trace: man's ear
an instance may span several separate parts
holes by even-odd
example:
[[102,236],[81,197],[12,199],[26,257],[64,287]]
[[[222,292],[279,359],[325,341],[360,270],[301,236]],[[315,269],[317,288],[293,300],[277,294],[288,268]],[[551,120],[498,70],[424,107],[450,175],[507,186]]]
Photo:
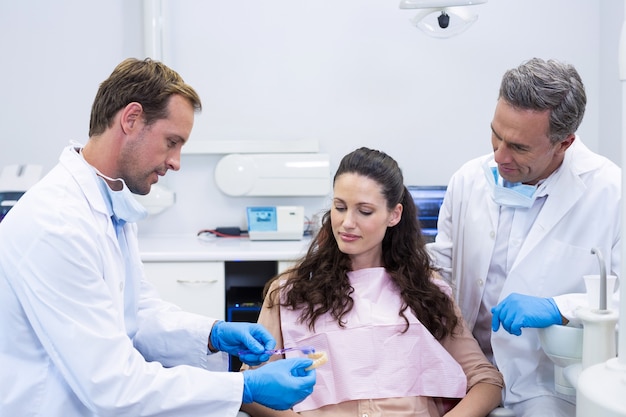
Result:
[[559,153],[560,153],[564,154],[567,149],[572,145],[576,137],[575,134],[570,134],[569,136],[559,142],[557,145]]
[[136,102],[130,102],[122,111],[120,121],[121,127],[124,133],[128,134],[137,128],[142,120],[143,116],[143,108],[141,104]]

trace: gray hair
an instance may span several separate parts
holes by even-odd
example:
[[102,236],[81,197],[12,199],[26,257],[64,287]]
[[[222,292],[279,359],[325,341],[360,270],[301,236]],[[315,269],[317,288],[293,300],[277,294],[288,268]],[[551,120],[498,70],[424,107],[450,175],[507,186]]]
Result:
[[575,133],[582,121],[584,115],[586,103],[586,95],[583,83],[577,71],[572,65],[553,60],[544,61],[538,58],[533,58],[517,67],[509,70],[503,76],[498,96],[516,108],[541,111],[548,110],[550,111],[548,136],[552,143],[556,143]]

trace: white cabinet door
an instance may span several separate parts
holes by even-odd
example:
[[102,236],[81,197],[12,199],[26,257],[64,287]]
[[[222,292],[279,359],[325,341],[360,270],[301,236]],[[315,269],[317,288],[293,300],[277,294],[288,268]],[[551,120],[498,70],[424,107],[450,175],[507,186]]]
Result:
[[225,285],[224,262],[144,262],[146,278],[155,285],[161,297],[165,300],[178,305],[184,310],[223,320],[225,316]]

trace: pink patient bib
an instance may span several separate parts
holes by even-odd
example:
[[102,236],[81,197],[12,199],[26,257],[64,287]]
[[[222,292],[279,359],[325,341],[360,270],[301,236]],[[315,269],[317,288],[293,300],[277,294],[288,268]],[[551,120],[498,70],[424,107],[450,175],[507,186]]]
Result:
[[[467,379],[461,367],[408,309],[405,313],[410,323],[409,329],[403,333],[406,323],[399,315],[401,300],[393,283],[384,268],[369,268],[348,273],[353,289],[354,308],[345,317],[346,327],[342,328],[328,315],[321,316],[315,324],[315,332],[311,332],[307,326],[298,322],[299,312],[281,306],[281,324],[285,347],[296,346],[312,346],[318,351],[326,351],[329,361],[317,369],[317,381],[312,394],[294,407],[294,411],[306,411],[351,400],[417,396],[461,398],[466,395]],[[290,352],[286,356],[299,356]]]

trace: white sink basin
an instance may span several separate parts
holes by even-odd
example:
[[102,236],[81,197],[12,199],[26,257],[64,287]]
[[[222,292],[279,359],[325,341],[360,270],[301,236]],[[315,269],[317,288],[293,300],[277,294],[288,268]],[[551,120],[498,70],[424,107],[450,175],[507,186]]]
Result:
[[555,388],[557,392],[568,395],[576,395],[575,387],[567,380],[563,374],[563,369],[571,365],[582,363],[583,335],[583,328],[559,325],[553,325],[548,327],[538,329],[541,345],[547,356],[551,359],[555,366]]

